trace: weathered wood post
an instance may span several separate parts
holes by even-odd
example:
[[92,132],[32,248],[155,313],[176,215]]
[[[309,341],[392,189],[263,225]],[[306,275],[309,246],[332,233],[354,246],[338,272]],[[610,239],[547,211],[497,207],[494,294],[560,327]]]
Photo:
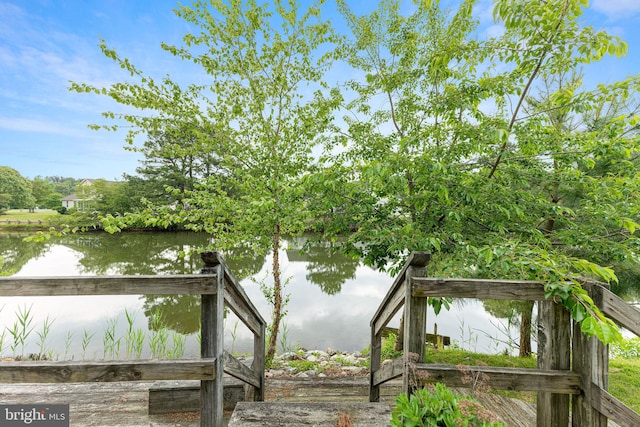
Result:
[[218,252],[202,252],[201,258],[205,264],[201,271],[202,274],[216,274],[216,294],[201,295],[201,358],[215,358],[215,380],[201,380],[200,405],[200,427],[215,427],[222,426],[223,420],[223,330],[224,302],[224,260]]
[[380,396],[380,386],[375,384],[374,383],[374,373],[380,369],[381,365],[381,351],[382,329],[377,334],[375,323],[372,323],[371,328],[371,336],[370,359],[370,376],[369,399],[370,402],[379,402]]
[[[571,370],[571,322],[570,313],[559,303],[549,300],[545,300],[538,303],[538,350],[537,360],[539,369],[546,370]],[[569,395],[544,392],[537,392],[537,427],[567,427],[569,423]]]
[[254,351],[253,355],[252,369],[257,370],[261,373],[261,386],[258,388],[254,388],[253,397],[253,401],[264,401],[265,383],[265,372],[264,368],[265,364],[265,324],[260,324],[260,334],[254,334]]
[[426,266],[430,259],[430,254],[426,252],[415,252],[411,254],[405,274],[405,295],[403,331],[398,331],[404,335],[403,350],[404,366],[406,371],[403,376],[403,391],[408,394],[413,392],[417,384],[415,382],[415,372],[411,372],[413,363],[425,363],[426,342],[425,338],[426,334],[427,302],[427,297],[413,297],[411,278],[416,277],[427,277],[427,270]]
[[[599,399],[597,388],[608,389],[608,347],[595,337],[588,337],[582,333],[579,325],[574,323],[573,330],[573,371],[580,376],[582,387],[581,394],[572,396],[572,426],[577,427],[583,426],[598,427],[606,427],[608,423],[607,417],[593,408],[594,399]],[[602,308],[602,290],[605,284],[588,281],[581,284],[587,290],[590,296],[598,307]]]

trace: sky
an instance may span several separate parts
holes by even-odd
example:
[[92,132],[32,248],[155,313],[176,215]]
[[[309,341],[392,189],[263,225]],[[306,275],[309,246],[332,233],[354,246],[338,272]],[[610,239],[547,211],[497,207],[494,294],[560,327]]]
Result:
[[[86,83],[101,87],[125,80],[128,76],[101,53],[98,44],[102,39],[146,73],[157,78],[167,75],[186,84],[198,71],[161,49],[161,42],[177,45],[190,27],[172,11],[179,5],[173,0],[0,0],[0,166],[10,166],[27,178],[54,176],[115,180],[121,180],[124,174],[134,174],[141,158],[138,154],[124,149],[124,132],[95,131],[88,128],[88,124],[111,124],[100,116],[103,111],[122,111],[122,107],[106,97],[69,91],[70,82]],[[620,60],[608,59],[588,70],[592,77],[609,83],[640,72],[640,0],[592,0],[584,18],[588,24],[622,37],[629,45],[628,56]],[[483,35],[501,31],[491,20],[491,0],[480,0],[477,9]],[[342,22],[336,14],[332,0],[328,0],[324,13],[340,30]],[[354,12],[370,10],[374,2],[366,0],[350,0],[349,4]],[[442,0],[456,6],[457,0]]]

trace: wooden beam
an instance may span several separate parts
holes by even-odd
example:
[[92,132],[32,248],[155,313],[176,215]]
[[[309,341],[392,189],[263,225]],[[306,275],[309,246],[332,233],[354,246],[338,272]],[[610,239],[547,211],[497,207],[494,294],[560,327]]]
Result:
[[593,407],[599,412],[616,423],[617,425],[624,426],[640,426],[640,415],[628,407],[616,398],[595,384],[592,384],[593,390]]
[[262,386],[261,375],[245,365],[226,351],[224,353],[224,372],[254,387],[259,388]]
[[245,293],[238,293],[238,288],[236,287],[227,279],[225,282],[225,301],[227,305],[248,328],[254,335],[259,334],[265,322],[250,302]]
[[638,336],[640,336],[640,311],[619,297],[609,290],[599,286],[594,286],[594,293],[599,294],[594,300],[599,297],[601,303],[600,307],[604,314],[612,319]]
[[[449,336],[437,335],[439,334],[425,333],[425,342],[437,346],[439,341],[441,342],[443,346],[450,346],[451,342],[451,338]],[[381,334],[382,338],[386,338],[392,333],[398,335],[399,333],[398,328],[388,327],[389,326],[382,328]]]
[[544,286],[540,282],[516,280],[506,280],[464,279],[415,277],[411,279],[412,294],[417,297],[444,297],[490,299],[501,300],[523,300],[536,301],[545,299]]
[[[222,264],[214,267],[206,266],[201,270],[203,274],[214,274],[216,278],[216,293],[212,295],[201,295],[201,358],[214,358],[216,362],[216,372],[223,372],[223,341],[224,289],[224,276]],[[216,427],[222,425],[223,415],[223,387],[222,374],[219,379],[201,380],[200,399],[200,427]]]
[[0,383],[56,383],[89,382],[145,381],[185,379],[198,380],[212,380],[216,378],[215,359],[198,359],[196,360],[157,360],[123,361],[69,362],[64,361],[48,362],[2,362],[0,369]]
[[403,283],[396,288],[392,294],[387,294],[387,298],[384,303],[385,305],[383,309],[379,311],[372,321],[371,325],[373,334],[380,334],[384,327],[386,327],[391,320],[398,312],[405,302],[405,284]]
[[[569,312],[561,305],[547,300],[538,302],[538,348],[537,355],[538,369],[547,371],[554,370],[566,371],[571,369],[571,318]],[[550,392],[540,389],[537,395],[537,427],[566,427],[569,422],[569,406],[570,397],[562,392]]]
[[[572,397],[572,426],[577,427],[585,426],[594,427],[608,427],[607,417],[593,407],[599,399],[597,388],[608,389],[608,348],[594,336],[589,337],[582,333],[580,325],[574,322],[573,327],[572,353],[573,371],[581,377],[582,390],[581,394]],[[602,287],[590,281],[581,284],[587,290],[597,306],[601,306],[597,289]]]
[[416,370],[428,373],[428,377],[423,382],[428,383],[442,382],[450,387],[472,388],[470,383],[463,381],[463,376],[472,377],[482,374],[486,375],[489,388],[501,390],[530,391],[543,391],[568,394],[580,394],[580,380],[579,376],[569,371],[548,371],[536,369],[511,368],[480,366],[459,366],[435,364],[416,364]]
[[0,296],[67,296],[90,295],[143,295],[150,294],[159,295],[182,294],[212,294],[216,293],[215,276],[197,274],[195,275],[144,275],[122,276],[89,276],[67,277],[6,277],[0,278]]
[[[427,267],[410,265],[406,270],[406,275],[404,315],[404,327],[402,331],[403,335],[403,358],[407,367],[411,363],[423,363],[426,361],[425,357],[426,347],[424,339],[426,333],[427,313],[427,307],[428,299],[424,297],[420,297],[412,295],[410,281],[414,278],[427,276]],[[403,389],[407,394],[412,393],[416,385],[412,380],[408,372],[403,377]]]
[[403,357],[399,357],[391,361],[386,363],[379,369],[373,373],[372,382],[373,386],[378,386],[388,381],[399,377],[403,375],[405,371],[405,363]]
[[254,334],[254,351],[253,356],[252,369],[259,372],[260,380],[260,385],[254,389],[253,397],[254,401],[264,401],[265,389],[265,350],[266,328],[265,324],[262,324],[259,334]]
[[[396,293],[398,288],[402,287],[405,282],[405,275],[406,271],[410,266],[419,267],[423,267],[427,265],[430,259],[430,253],[417,251],[416,252],[412,252],[402,269],[398,274],[395,279],[374,315],[371,322],[371,326],[373,326],[377,323],[382,313],[387,307],[390,301]],[[379,328],[386,326],[387,325],[383,325]]]

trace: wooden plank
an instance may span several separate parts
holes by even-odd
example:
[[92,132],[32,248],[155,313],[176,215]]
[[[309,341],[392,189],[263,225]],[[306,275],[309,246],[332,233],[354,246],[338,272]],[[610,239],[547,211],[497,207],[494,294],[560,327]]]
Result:
[[158,360],[124,361],[70,362],[63,361],[51,362],[4,362],[0,364],[0,383],[58,383],[83,382],[145,381],[182,379],[205,379],[212,380],[216,378],[215,359],[208,358],[193,360]]
[[[425,333],[425,342],[433,345],[437,347],[439,340],[443,346],[450,346],[451,342],[451,338],[449,336],[437,335],[439,334]],[[383,328],[380,335],[384,338],[388,337],[392,333],[398,335],[398,328],[388,327],[388,326]]]
[[[148,414],[158,414],[196,412],[200,411],[200,381],[184,380],[177,380],[173,381],[160,381],[156,382],[149,388],[148,397]],[[227,375],[223,376],[224,392],[224,411],[232,411],[237,403],[245,400],[245,387],[243,382]]]
[[[419,267],[426,266],[430,259],[430,253],[417,251],[416,252],[412,252],[402,269],[396,277],[386,295],[383,299],[379,307],[372,318],[371,324],[372,326],[376,324],[381,316],[382,312],[385,311],[392,298],[396,293],[397,289],[403,285],[405,281],[405,277],[406,269],[410,266],[415,266]],[[385,324],[380,327],[386,326]]]
[[612,319],[636,335],[640,337],[640,311],[607,289],[598,286],[594,289],[601,294],[602,307],[600,307],[604,314]]
[[[202,274],[214,273],[216,277],[216,293],[212,295],[201,295],[201,358],[216,358],[216,372],[223,372],[223,341],[224,287],[224,278],[222,266],[218,265],[214,267],[205,266],[202,270]],[[216,427],[222,425],[223,409],[223,387],[222,374],[218,380],[201,380],[200,414],[200,427]]]
[[[153,382],[116,382],[112,383],[37,384],[0,384],[0,395],[4,404],[44,403],[49,404],[71,404],[71,416],[70,425],[74,427],[94,426],[98,425],[106,427],[139,426],[170,427],[195,427],[199,425],[198,413],[149,415],[148,407],[149,388]],[[266,379],[266,400],[272,402],[365,402],[368,391],[368,379],[362,375],[357,377],[295,378],[283,377]],[[531,404],[497,395],[490,395],[475,392],[474,396],[488,409],[499,415],[508,427],[529,427],[535,424],[535,407]],[[401,381],[395,380],[386,384],[382,389],[381,401],[392,405],[401,390]],[[470,394],[470,389],[454,389],[458,392]],[[196,394],[195,400],[199,402],[199,398]]]
[[404,283],[395,290],[393,294],[388,295],[389,299],[385,301],[385,306],[372,320],[371,326],[372,326],[373,333],[378,334],[382,331],[396,314],[405,302],[405,285]]
[[379,382],[376,382],[376,376],[381,366],[381,351],[382,349],[381,334],[375,332],[375,328],[372,326],[371,331],[370,360],[369,387],[369,402],[379,402],[380,398],[380,391]]
[[411,279],[412,294],[417,297],[444,297],[490,299],[501,300],[523,300],[536,301],[545,299],[544,290],[544,286],[540,282],[516,280],[499,280],[444,278],[415,277]]
[[481,373],[488,377],[488,385],[493,389],[523,391],[543,391],[567,394],[580,394],[580,380],[579,376],[569,371],[550,371],[535,369],[512,368],[479,366],[459,366],[435,364],[418,364],[415,369],[429,373],[428,378],[423,382],[430,383],[441,382],[450,387],[470,387],[469,383],[463,382],[463,376],[474,376]]
[[[552,301],[540,301],[538,307],[538,348],[537,355],[538,369],[547,371],[552,370],[568,371],[571,367],[571,318],[569,312],[563,306]],[[537,395],[537,427],[566,427],[569,422],[569,405],[570,397],[563,392],[554,392],[550,394],[548,390],[540,389]]]
[[245,365],[226,351],[224,351],[224,372],[254,387],[258,388],[262,386],[261,375]]
[[[382,403],[330,402],[303,403],[295,402],[278,403],[272,402],[239,402],[229,422],[229,427],[235,427],[304,426],[322,426],[351,425],[377,427],[388,427],[391,417],[391,405]],[[344,420],[341,425],[338,420]]]
[[[581,377],[582,390],[581,394],[572,397],[572,426],[607,427],[608,423],[607,417],[593,407],[597,397],[597,391],[592,384],[596,384],[598,388],[606,389],[608,385],[608,347],[604,345],[595,337],[588,337],[582,333],[580,326],[574,323],[573,328],[572,350],[573,358],[573,371]],[[591,282],[582,284],[597,305],[602,306],[597,289],[601,287]]]
[[225,301],[227,305],[249,329],[254,335],[260,333],[264,321],[259,314],[256,315],[257,312],[246,296],[237,292],[239,290],[227,279],[225,282]]
[[390,380],[397,378],[401,376],[405,373],[405,361],[403,357],[399,357],[391,361],[386,363],[379,369],[373,374],[373,379],[372,381],[373,385],[378,386]]
[[265,392],[265,342],[266,336],[265,332],[266,328],[265,324],[262,324],[259,334],[254,334],[254,346],[252,368],[255,371],[259,373],[260,386],[254,388],[253,397],[254,401],[263,401]]
[[6,277],[0,278],[0,296],[68,296],[91,295],[139,295],[152,294],[157,295],[180,294],[212,294],[216,293],[215,277],[197,274],[195,275],[145,275],[123,276],[89,276],[67,277]]
[[634,411],[596,384],[592,384],[594,398],[592,403],[593,403],[595,409],[606,417],[612,420],[617,424],[621,426],[640,426],[640,415]]
[[[410,281],[417,277],[423,277],[427,275],[426,267],[419,267],[411,265],[406,270],[406,274],[404,317],[404,327],[402,331],[404,335],[403,346],[403,356],[406,367],[413,363],[424,363],[426,349],[424,338],[426,333],[427,311],[428,298],[413,296]],[[406,393],[412,393],[416,386],[411,375],[406,371],[403,377],[403,388]]]
[[[201,258],[205,264],[202,273],[219,271],[223,279],[224,299],[230,308],[239,318],[254,334],[254,356],[252,366],[253,372],[241,363],[234,364],[235,359],[226,359],[230,364],[229,369],[234,373],[254,387],[253,397],[255,401],[262,401],[264,397],[265,343],[265,333],[266,323],[247,295],[244,290],[228,267],[222,256],[218,251],[201,253]],[[231,356],[225,353],[225,357]]]
[[201,253],[201,258],[205,264],[205,267],[214,267],[221,264],[224,275],[224,279],[225,297],[231,309],[249,328],[255,334],[260,334],[260,325],[266,325],[265,321],[244,290],[224,260],[223,256],[217,251],[205,252]]

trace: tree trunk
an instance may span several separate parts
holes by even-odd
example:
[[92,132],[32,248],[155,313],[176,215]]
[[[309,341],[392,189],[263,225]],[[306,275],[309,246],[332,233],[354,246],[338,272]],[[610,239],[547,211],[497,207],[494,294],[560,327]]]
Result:
[[266,354],[266,360],[268,364],[271,361],[275,355],[277,347],[277,342],[280,322],[282,315],[282,288],[279,263],[280,233],[280,225],[276,223],[273,239],[273,247],[272,264],[274,285],[273,286],[273,301],[272,322],[270,330],[270,336]]
[[531,338],[531,329],[533,312],[534,302],[531,301],[526,303],[526,305],[521,314],[520,330],[520,334],[519,357],[529,357],[532,355]]

